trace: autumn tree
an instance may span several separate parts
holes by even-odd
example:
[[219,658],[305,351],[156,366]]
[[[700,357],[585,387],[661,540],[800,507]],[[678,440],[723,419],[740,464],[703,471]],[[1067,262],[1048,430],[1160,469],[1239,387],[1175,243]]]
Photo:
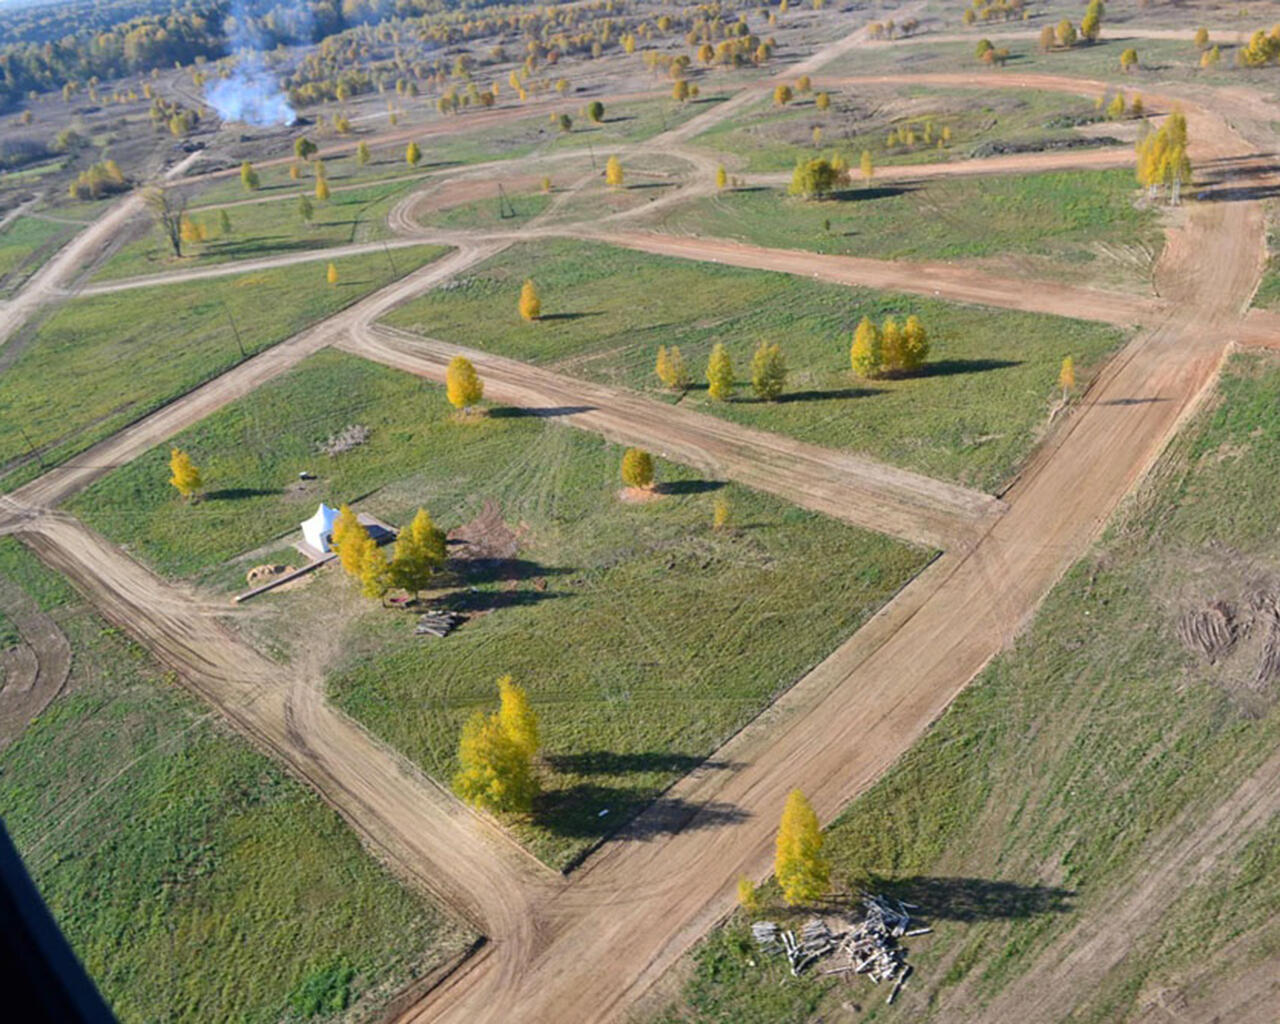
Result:
[[883,322],[881,328],[881,370],[893,372],[902,369],[904,359],[902,340],[902,332],[894,317],[887,317]]
[[450,362],[446,370],[446,391],[448,400],[456,409],[465,410],[477,404],[483,396],[483,383],[470,360],[461,355],[456,355]]
[[902,330],[901,350],[902,356],[902,369],[910,373],[926,363],[929,352],[929,340],[927,332],[918,316],[909,314]]
[[1142,118],[1145,114],[1145,109],[1144,102],[1141,95],[1135,95],[1130,104],[1130,115],[1135,118]]
[[1060,370],[1059,380],[1059,384],[1063,391],[1062,399],[1064,403],[1068,400],[1070,393],[1075,388],[1075,381],[1074,362],[1072,356],[1068,356],[1063,359]]
[[1187,127],[1185,115],[1175,110],[1165,120],[1159,129],[1140,138],[1137,144],[1137,177],[1139,182],[1147,187],[1153,199],[1162,185],[1169,200],[1174,206],[1179,202],[1182,185],[1191,180],[1192,168],[1186,153],[1187,143]]
[[[355,575],[359,568],[359,536],[367,532],[350,506],[343,503],[339,509],[339,513],[330,536],[330,549],[337,553],[340,563],[348,574]],[[357,537],[357,542],[348,545],[348,538]]]
[[756,888],[749,877],[740,876],[737,883],[737,894],[739,905],[749,913],[755,912],[759,906],[759,901]]
[[751,378],[752,388],[757,397],[763,400],[774,401],[781,395],[785,385],[787,370],[784,357],[779,345],[775,343],[771,344],[761,340],[753,355],[751,366]]
[[1137,65],[1139,61],[1138,55],[1136,49],[1132,48],[1128,48],[1121,52],[1120,60],[1120,64],[1123,71],[1127,72]]
[[851,364],[853,372],[862,378],[869,378],[880,372],[882,361],[881,333],[869,317],[864,316],[855,331],[850,353]]
[[717,189],[723,190],[728,184],[728,177],[726,169],[722,164],[717,167],[715,179]]
[[830,98],[828,92],[818,92],[814,97],[815,108],[820,111],[827,111],[830,106]]
[[386,557],[375,539],[366,530],[359,542],[357,555],[359,566],[357,574],[361,584],[362,595],[371,598],[382,598],[391,583],[391,569]]
[[294,152],[296,157],[301,160],[308,160],[311,156],[317,152],[317,145],[305,136],[300,136],[295,140],[294,147]]
[[820,156],[806,161],[797,162],[788,191],[790,195],[808,198],[821,197],[830,193],[838,183],[840,176],[832,161]]
[[335,264],[331,260],[328,264],[326,274],[326,279],[329,285],[336,285],[339,280],[339,275]]
[[527,321],[537,320],[541,314],[541,302],[535,285],[532,279],[528,279],[523,283],[518,305],[520,316]]
[[171,450],[171,455],[169,465],[171,473],[170,483],[184,499],[190,500],[199,493],[203,485],[202,475],[200,471],[194,464],[186,452],[174,446]]
[[810,903],[822,897],[826,892],[829,884],[830,866],[822,854],[823,839],[816,814],[802,792],[797,789],[790,793],[785,806],[777,835],[774,870],[784,899],[789,905]]
[[159,187],[150,187],[144,193],[144,201],[157,226],[170,245],[176,257],[181,257],[182,231],[185,217],[186,197],[178,190]]
[[688,370],[681,352],[678,346],[673,346],[669,349],[665,346],[659,346],[655,367],[655,373],[666,387],[679,391],[683,391],[687,389],[690,383]]
[[729,354],[723,343],[717,342],[712,349],[707,368],[708,394],[713,400],[726,401],[731,397],[734,386],[734,374]]
[[1203,51],[1207,49],[1210,41],[1210,34],[1207,28],[1202,26],[1196,29],[1193,39],[1194,44],[1199,50]]
[[874,165],[872,155],[870,149],[863,149],[860,160],[860,168],[864,181],[868,183],[872,180],[874,173]]
[[397,536],[390,565],[390,581],[413,594],[427,587],[433,574],[445,564],[447,553],[446,535],[436,526],[425,508],[419,508],[409,526],[401,530]]
[[586,110],[587,116],[590,121],[597,124],[602,123],[605,111],[604,104],[598,100],[593,100],[587,105]]
[[497,813],[526,813],[531,810],[538,787],[531,760],[519,743],[509,735],[503,726],[498,713],[487,715],[477,710],[465,724],[460,737],[458,757],[461,768],[452,781],[457,795],[471,805]]
[[720,531],[728,528],[731,521],[732,510],[728,499],[722,495],[717,497],[714,505],[712,523],[713,529]]
[[672,98],[678,102],[682,103],[687,101],[690,95],[690,87],[687,80],[680,78],[673,82],[672,91]]
[[260,180],[258,174],[250,161],[242,161],[240,172],[240,176],[243,188],[247,191],[256,191],[260,186]]
[[806,74],[799,77],[796,82],[796,91],[802,94],[810,92],[812,87],[810,76]]
[[1091,44],[1097,41],[1100,34],[1103,13],[1101,0],[1091,0],[1081,21],[1080,30],[1081,37]]
[[553,121],[558,124],[559,129],[565,133],[571,132],[573,123],[571,116],[567,113],[561,113],[557,116],[552,114]]
[[415,167],[419,164],[422,155],[419,145],[414,141],[410,141],[406,149],[405,158],[408,165]]
[[1077,39],[1076,29],[1069,20],[1064,18],[1058,24],[1055,31],[1056,40],[1060,47],[1067,48],[1073,47]]
[[624,172],[621,163],[616,155],[610,156],[606,164],[605,175],[606,184],[612,187],[619,187],[623,185],[624,177]]
[[793,98],[793,92],[790,86],[784,84],[780,84],[775,87],[773,98],[775,105],[780,106],[784,106],[791,102]]
[[536,757],[540,744],[538,716],[531,708],[525,688],[515,683],[512,675],[503,675],[497,682],[500,700],[499,721],[505,733],[530,760]]
[[1046,24],[1041,30],[1039,37],[1038,45],[1040,50],[1046,53],[1054,48],[1056,40],[1054,26]]
[[314,215],[314,209],[312,204],[306,195],[299,195],[298,212],[301,219],[306,223],[310,223]]
[[318,201],[327,201],[330,196],[330,189],[326,177],[317,177],[315,187],[315,196]]
[[368,164],[371,158],[371,155],[368,143],[362,140],[357,147],[356,152],[356,161],[359,166],[364,166]]
[[628,487],[646,489],[652,486],[654,479],[654,470],[652,458],[648,452],[637,448],[629,448],[624,454],[621,464],[621,476],[623,481]]

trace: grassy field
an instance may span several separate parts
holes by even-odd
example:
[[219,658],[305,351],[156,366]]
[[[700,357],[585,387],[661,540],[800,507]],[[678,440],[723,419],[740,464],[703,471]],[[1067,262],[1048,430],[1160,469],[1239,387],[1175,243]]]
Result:
[[495,187],[493,197],[449,206],[427,212],[418,218],[419,224],[446,229],[508,230],[522,225],[542,213],[555,198],[554,194],[537,191],[506,192],[500,200]]
[[[254,603],[261,620],[247,625],[264,645],[288,655],[302,622],[324,621],[335,660],[331,691],[342,707],[443,781],[451,778],[460,725],[473,710],[493,703],[497,675],[511,671],[529,688],[545,734],[544,796],[532,821],[515,824],[520,837],[552,865],[569,863],[685,773],[852,632],[925,563],[928,554],[669,464],[659,464],[668,492],[658,501],[631,505],[618,501],[620,448],[578,431],[500,410],[478,422],[458,423],[438,389],[404,374],[334,353],[324,353],[176,439],[208,470],[213,495],[193,508],[175,500],[166,481],[163,447],[104,479],[75,503],[76,513],[165,572],[196,574],[212,585],[233,585],[247,567],[273,558],[320,498],[335,502],[363,496],[357,506],[397,523],[423,504],[446,529],[470,522],[491,502],[520,539],[516,559],[462,567],[459,586],[442,601],[478,616],[443,643],[414,638],[411,618],[362,599],[352,581],[326,569],[307,588]],[[370,427],[370,442],[330,463],[314,456],[314,444],[351,422]],[[715,499],[729,500],[735,529],[710,529]],[[299,467],[310,467],[321,479],[301,496],[289,490]],[[222,563],[257,545],[253,557]]]
[[337,815],[188,698],[145,652],[94,616],[58,577],[47,571],[11,539],[0,540],[0,574],[23,585],[68,635],[75,655],[69,689],[0,754],[0,813],[62,930],[121,1021],[283,1021],[348,1018],[347,1006],[363,1017],[389,992],[461,947],[470,937],[436,910],[410,895],[367,855]]
[[[1036,36],[1045,22],[1056,24],[1056,19],[1034,21],[1028,29],[1014,23],[964,30],[972,39],[965,42],[932,42],[922,35],[916,43],[900,43],[855,52],[823,67],[823,74],[830,76],[893,73],[981,72],[990,74],[993,86],[998,88],[1001,70],[981,64],[975,57],[977,42],[988,35],[996,46],[1010,49],[1010,57],[1004,68],[1012,72],[1032,72],[1083,77],[1098,77],[1124,84],[1127,91],[1155,90],[1159,82],[1202,82],[1208,84],[1267,84],[1271,78],[1264,69],[1240,69],[1235,66],[1235,34],[1210,40],[1221,46],[1221,59],[1216,68],[1200,69],[1200,53],[1192,43],[1193,28],[1188,28],[1186,41],[1126,38],[1123,27],[1104,24],[1102,38],[1095,44],[1041,53]],[[1138,51],[1139,68],[1125,74],[1120,67],[1120,53],[1131,47]],[[1257,27],[1269,28],[1270,15],[1258,13],[1256,24],[1247,21],[1240,26],[1245,39]],[[1027,38],[997,39],[1002,31],[1028,33]],[[1078,24],[1079,13],[1068,15]]]
[[[233,225],[230,235],[220,235],[218,208],[192,209],[189,219],[207,229],[208,241],[185,244],[183,259],[174,259],[167,240],[154,228],[143,237],[123,246],[94,273],[94,280],[115,279],[310,250],[392,237],[385,221],[392,206],[407,192],[410,182],[391,183],[333,192],[329,200],[322,203],[314,198],[314,179],[309,177],[295,184],[291,198],[230,207],[226,211]],[[296,195],[306,195],[313,205],[313,220],[308,224],[299,213]]]
[[[732,191],[667,211],[661,225],[675,232],[734,238],[767,246],[891,259],[958,260],[1011,255],[1010,265],[1029,275],[1051,277],[1093,275],[1113,289],[1121,283],[1149,287],[1149,268],[1163,243],[1158,210],[1134,207],[1135,188],[1132,171],[1115,170],[929,180],[853,188],[823,202],[794,199],[774,190]],[[1126,261],[1101,256],[1114,250],[1129,255]]]
[[[419,141],[423,157],[417,168],[409,167],[403,159],[407,143],[384,147],[371,146],[371,162],[361,168],[352,155],[325,158],[330,184],[338,186],[399,176],[421,178],[426,172],[490,161],[549,155],[591,147],[603,161],[610,147],[642,141],[682,123],[724,98],[713,92],[683,105],[666,98],[606,105],[604,122],[593,125],[580,110],[569,104],[574,130],[564,134],[545,112],[496,125],[468,128],[466,113],[457,117],[457,132],[447,135],[423,136]],[[247,198],[238,177],[213,182],[197,195],[200,205],[213,205]],[[259,169],[261,186],[256,195],[268,196],[297,189],[297,183],[290,180],[287,165]]]
[[[798,160],[833,151],[843,152],[855,168],[863,149],[871,151],[876,165],[927,163],[985,155],[997,144],[1011,146],[1067,141],[1081,136],[1070,126],[1104,120],[1090,100],[1052,92],[1029,90],[976,92],[972,90],[944,91],[917,86],[879,87],[873,85],[829,92],[832,107],[824,112],[816,109],[812,95],[802,96],[785,107],[776,107],[768,96],[739,115],[693,138],[694,144],[726,154],[738,171],[757,172],[790,170]],[[914,145],[888,145],[888,134],[910,128],[918,138]],[[931,124],[933,141],[924,141],[925,124]],[[950,130],[950,141],[939,145],[944,127]],[[816,145],[811,132],[820,127],[822,136]],[[1105,135],[1108,126],[1100,123],[1096,130]]]
[[[829,446],[855,449],[926,473],[993,490],[1007,480],[1030,449],[1053,400],[1060,359],[1072,353],[1078,367],[1093,368],[1123,341],[1121,331],[1079,321],[979,308],[813,282],[798,277],[653,256],[587,243],[551,240],[510,249],[449,288],[430,293],[391,313],[390,322],[427,335],[493,351],[593,380],[640,389],[659,387],[652,370],[658,345],[680,345],[698,385],[682,400],[703,411]],[[920,315],[933,338],[932,369],[914,378],[857,382],[848,369],[852,332],[861,317]],[[780,341],[790,368],[787,400],[768,404],[751,400],[746,384],[750,355],[760,340]],[[718,340],[727,344],[737,372],[740,401],[709,402],[701,382],[710,348]],[[522,280],[535,278],[548,320],[525,324],[515,307]]]
[[[936,932],[909,944],[915,969],[906,998],[889,1010],[875,997],[863,1020],[947,1020],[948,998],[957,997],[971,1010],[1019,977],[1050,944],[1083,920],[1106,921],[1143,875],[1161,867],[1160,846],[1170,836],[1186,842],[1278,745],[1277,680],[1252,685],[1267,630],[1258,628],[1214,664],[1183,646],[1176,629],[1181,614],[1222,599],[1247,621],[1249,595],[1260,587],[1273,594],[1280,570],[1277,536],[1280,364],[1272,355],[1235,355],[1225,371],[1219,400],[1184,431],[1138,498],[1127,506],[1101,543],[1052,592],[1028,632],[981,675],[919,744],[829,829],[827,838],[839,885],[869,886],[918,904]],[[1076,993],[1069,1019],[1100,1024],[1138,1018],[1145,998],[1197,979],[1187,994],[1210,991],[1280,947],[1280,819],[1262,814],[1216,864],[1180,874],[1143,915],[1127,956],[1096,988]],[[871,997],[865,982],[850,989],[813,978],[795,981],[775,964],[763,971],[746,963],[754,953],[744,921],[737,919],[702,946],[683,1006],[662,1020],[805,1019],[806,1008]]]
[[28,216],[19,216],[0,232],[0,299],[13,295],[30,276],[64,243],[78,230],[75,225]]
[[38,474],[39,467],[29,455],[29,443],[38,447],[46,465],[57,463],[242,361],[242,357],[270,347],[444,252],[439,246],[397,250],[394,274],[383,252],[337,261],[341,280],[335,287],[325,284],[325,262],[306,263],[239,276],[148,288],[72,300],[48,318],[0,376],[0,474],[0,487],[12,488]]
[[1267,240],[1268,260],[1252,303],[1256,307],[1271,309],[1280,308],[1280,207],[1274,201],[1267,206],[1268,220],[1268,236]]

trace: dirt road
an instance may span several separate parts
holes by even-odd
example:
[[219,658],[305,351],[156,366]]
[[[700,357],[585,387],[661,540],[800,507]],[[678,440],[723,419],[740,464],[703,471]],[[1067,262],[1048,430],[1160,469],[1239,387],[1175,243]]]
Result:
[[629,391],[584,382],[516,361],[383,327],[367,327],[337,342],[338,347],[369,359],[443,382],[448,360],[461,353],[471,360],[485,382],[486,394],[506,404],[535,410],[623,444],[640,444],[666,458],[784,497],[789,501],[857,525],[938,549],[969,548],[1004,510],[1001,502],[987,495],[868,459],[734,424],[709,415],[655,401]]

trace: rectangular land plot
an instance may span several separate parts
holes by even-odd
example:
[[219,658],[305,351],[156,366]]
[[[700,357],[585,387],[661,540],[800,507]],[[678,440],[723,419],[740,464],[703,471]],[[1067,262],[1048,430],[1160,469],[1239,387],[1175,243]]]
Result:
[[77,225],[40,217],[23,215],[16,218],[0,231],[0,298],[6,298],[16,293],[23,283],[43,265],[78,229]]
[[39,474],[40,466],[30,449],[34,445],[46,466],[62,461],[260,351],[273,346],[447,251],[443,247],[425,246],[396,251],[394,272],[383,252],[337,260],[339,284],[327,285],[324,260],[222,278],[156,286],[73,300],[48,316],[29,339],[12,338],[0,356],[0,487],[11,489]]
[[369,856],[337,815],[185,695],[148,655],[94,615],[59,577],[45,569],[11,538],[0,539],[0,586],[21,588],[24,599],[50,615],[72,648],[71,674],[63,692],[0,755],[0,813],[42,895],[77,955],[120,1021],[336,1019],[342,1010],[369,1015],[389,993],[461,950],[472,937],[439,911],[406,891]]
[[[1039,990],[1059,1016],[1098,1022],[1145,1020],[1150,992],[1181,992],[1192,1005],[1224,988],[1246,997],[1249,968],[1271,963],[1280,934],[1280,815],[1274,782],[1280,678],[1257,679],[1266,648],[1266,606],[1250,602],[1274,594],[1280,559],[1278,539],[1280,362],[1274,354],[1246,353],[1231,357],[1217,397],[1187,426],[1100,543],[1050,593],[1026,634],[963,692],[930,732],[828,829],[826,844],[837,890],[873,889],[919,905],[918,916],[935,932],[908,942],[914,974],[897,1005],[877,1008],[877,1021],[916,1021],[927,1004],[939,1019],[985,1004],[992,1019],[1017,1019],[990,1004],[1007,992]],[[778,964],[761,967],[744,917],[705,942],[682,1009],[661,1020],[722,1019],[736,1006],[742,1019],[801,1019],[852,997],[846,985],[816,976],[782,986]],[[1054,988],[1054,967],[1096,933],[1111,934],[1124,921],[1122,955],[1097,985]],[[1239,639],[1212,661],[1187,641],[1183,616],[1217,610],[1230,614]],[[760,917],[778,918],[772,883]]]
[[[695,386],[682,400],[703,411],[826,446],[856,450],[892,463],[982,489],[996,489],[1008,480],[1033,446],[1055,396],[1060,359],[1072,354],[1080,384],[1125,338],[1122,330],[1056,317],[967,306],[809,281],[795,276],[654,256],[592,243],[548,240],[511,248],[445,289],[434,291],[392,312],[387,322],[442,340],[472,346],[591,380],[639,389],[660,388],[652,370],[659,345],[679,345],[691,369]],[[903,316],[918,314],[933,338],[930,368],[908,379],[860,381],[851,375],[849,357],[853,329],[864,314],[879,323],[886,315]],[[779,402],[755,402],[748,387],[750,357],[759,341],[780,342],[790,369],[787,392]],[[739,400],[726,403],[707,400],[703,375],[710,348],[719,340],[729,349],[737,375]],[[528,323],[518,317],[517,300],[523,280],[533,277],[542,296],[543,321]]]
[[[198,575],[211,584],[242,587],[247,568],[277,558],[322,497],[332,503],[364,496],[355,507],[399,524],[424,505],[443,528],[480,536],[506,553],[485,561],[452,544],[454,579],[436,601],[472,618],[442,642],[413,636],[414,616],[359,597],[357,584],[333,566],[297,592],[257,599],[246,607],[246,627],[289,656],[319,658],[328,664],[332,696],[341,707],[446,784],[454,773],[459,730],[471,712],[496,705],[496,676],[510,672],[526,686],[543,723],[543,797],[532,820],[512,823],[521,838],[544,860],[562,867],[621,826],[849,636],[928,561],[930,554],[660,461],[661,497],[636,503],[619,499],[620,447],[516,410],[496,409],[476,421],[458,421],[435,386],[340,353],[325,352],[174,439],[205,469],[211,494],[194,507],[178,501],[167,482],[167,445],[104,478],[75,502],[77,514],[163,571]],[[368,442],[330,462],[315,454],[315,444],[350,424],[369,426]],[[711,528],[716,500],[729,502],[732,529]],[[320,476],[300,494],[292,486],[303,467]]]
[[[798,95],[789,105],[777,106],[769,95],[736,116],[691,139],[694,145],[726,154],[736,172],[790,171],[797,162],[837,150],[856,170],[862,151],[870,151],[876,165],[931,163],[988,155],[1025,146],[1098,145],[1089,137],[1113,134],[1092,101],[1081,97],[1040,90],[943,90],[908,84],[894,86],[861,84],[828,90],[830,105],[826,111],[815,108],[815,92]],[[889,143],[889,133],[901,134],[910,131],[914,138]],[[1075,125],[1090,125],[1089,135],[1080,134]],[[815,142],[813,129],[822,133]]]
[[1158,209],[1135,206],[1136,188],[1132,171],[1122,169],[926,179],[857,184],[820,201],[788,197],[780,190],[751,189],[727,192],[670,210],[662,219],[662,227],[673,232],[732,238],[762,246],[889,259],[932,260],[986,260],[994,272],[1062,281],[1076,280],[1112,289],[1123,287],[1150,291],[1150,271],[1163,243]]

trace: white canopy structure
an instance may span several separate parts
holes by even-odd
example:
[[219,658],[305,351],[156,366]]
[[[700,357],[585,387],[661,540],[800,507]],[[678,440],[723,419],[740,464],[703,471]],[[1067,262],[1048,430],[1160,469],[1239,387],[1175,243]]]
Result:
[[328,553],[331,549],[331,539],[334,526],[339,516],[339,512],[322,502],[313,516],[301,524],[302,533],[305,541],[309,546],[323,554]]

